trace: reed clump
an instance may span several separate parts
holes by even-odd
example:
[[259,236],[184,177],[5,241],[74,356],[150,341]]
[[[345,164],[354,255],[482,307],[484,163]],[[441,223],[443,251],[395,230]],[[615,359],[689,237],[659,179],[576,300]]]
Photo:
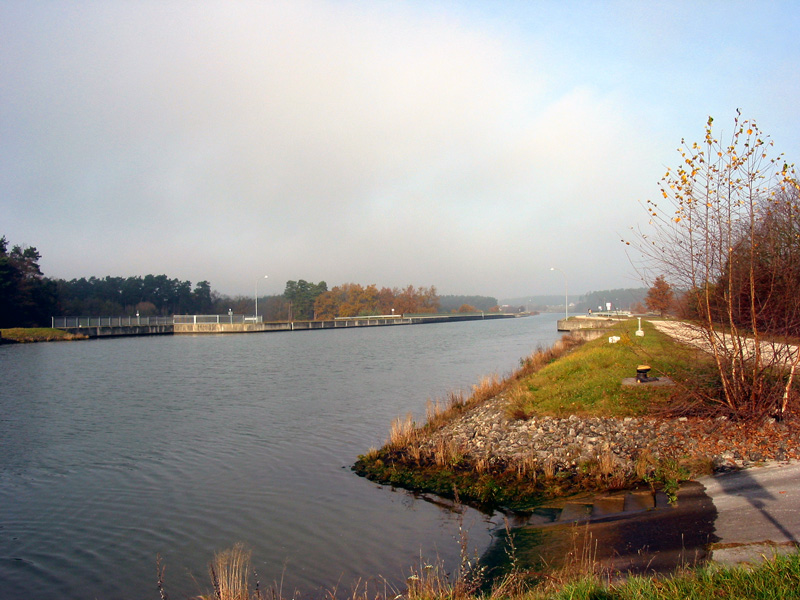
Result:
[[390,448],[395,449],[403,449],[413,445],[419,438],[419,431],[411,413],[409,413],[403,418],[397,418],[392,421],[391,425],[389,438],[386,445]]
[[209,575],[213,588],[213,594],[199,596],[200,600],[248,600],[262,597],[257,587],[252,596],[249,588],[251,552],[245,548],[242,543],[237,543],[231,548],[216,554],[213,561],[208,565]]

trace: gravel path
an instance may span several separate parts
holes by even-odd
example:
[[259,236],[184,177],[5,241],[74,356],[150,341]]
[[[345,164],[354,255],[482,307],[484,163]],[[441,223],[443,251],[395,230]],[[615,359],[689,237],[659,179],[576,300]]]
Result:
[[[703,329],[695,325],[678,321],[650,321],[657,330],[670,336],[679,342],[696,346],[707,352],[712,352],[710,343]],[[763,341],[760,345],[763,360],[767,363],[785,364],[790,365],[798,360],[798,347],[793,345]],[[716,335],[718,347],[731,346],[731,338],[720,333]],[[753,354],[756,346],[751,339],[743,339],[744,352],[749,355]]]

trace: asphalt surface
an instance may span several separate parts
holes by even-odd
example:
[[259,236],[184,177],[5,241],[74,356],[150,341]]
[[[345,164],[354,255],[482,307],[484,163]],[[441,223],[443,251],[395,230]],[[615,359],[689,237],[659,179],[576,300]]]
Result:
[[713,525],[717,541],[710,545],[712,562],[728,565],[758,562],[775,554],[796,551],[800,542],[800,463],[776,463],[704,477],[698,480],[711,500],[717,512]]

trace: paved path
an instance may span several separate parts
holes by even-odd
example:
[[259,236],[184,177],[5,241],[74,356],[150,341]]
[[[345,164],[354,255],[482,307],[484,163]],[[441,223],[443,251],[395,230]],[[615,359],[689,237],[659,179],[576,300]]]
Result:
[[717,515],[714,521],[714,533],[720,540],[712,546],[712,560],[724,564],[735,564],[758,561],[763,556],[795,550],[800,542],[800,462],[786,464],[774,463],[769,465],[704,477],[698,480],[705,488],[717,511]]
[[[695,346],[707,352],[713,352],[707,333],[699,326],[679,321],[649,321],[657,330],[672,337],[677,341],[686,344]],[[777,342],[762,341],[760,345],[762,360],[767,364],[785,364],[789,367],[800,359],[798,353],[798,346],[785,344]],[[728,348],[733,351],[732,338],[721,332],[715,332],[715,345],[719,348]],[[755,343],[751,339],[740,338],[743,352],[747,358],[755,353]]]

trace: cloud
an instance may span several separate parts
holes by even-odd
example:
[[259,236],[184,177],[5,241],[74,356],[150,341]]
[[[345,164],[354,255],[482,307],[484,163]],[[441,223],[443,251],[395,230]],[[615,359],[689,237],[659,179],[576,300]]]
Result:
[[[207,279],[224,292],[248,291],[254,273],[269,272],[271,282],[298,278],[386,285],[435,285],[450,293],[516,294],[548,282],[550,264],[559,260],[587,289],[619,286],[629,270],[617,235],[639,218],[637,200],[654,187],[663,170],[665,138],[674,147],[674,107],[656,91],[642,92],[658,79],[629,53],[634,39],[625,36],[624,10],[590,25],[551,4],[542,15],[531,9],[512,11],[438,4],[297,1],[115,4],[99,3],[8,4],[3,7],[0,126],[0,186],[6,236],[38,246],[46,274],[60,277],[161,272],[192,281]],[[650,39],[644,57],[658,57],[661,41],[643,32],[656,30],[639,11],[637,40]]]

